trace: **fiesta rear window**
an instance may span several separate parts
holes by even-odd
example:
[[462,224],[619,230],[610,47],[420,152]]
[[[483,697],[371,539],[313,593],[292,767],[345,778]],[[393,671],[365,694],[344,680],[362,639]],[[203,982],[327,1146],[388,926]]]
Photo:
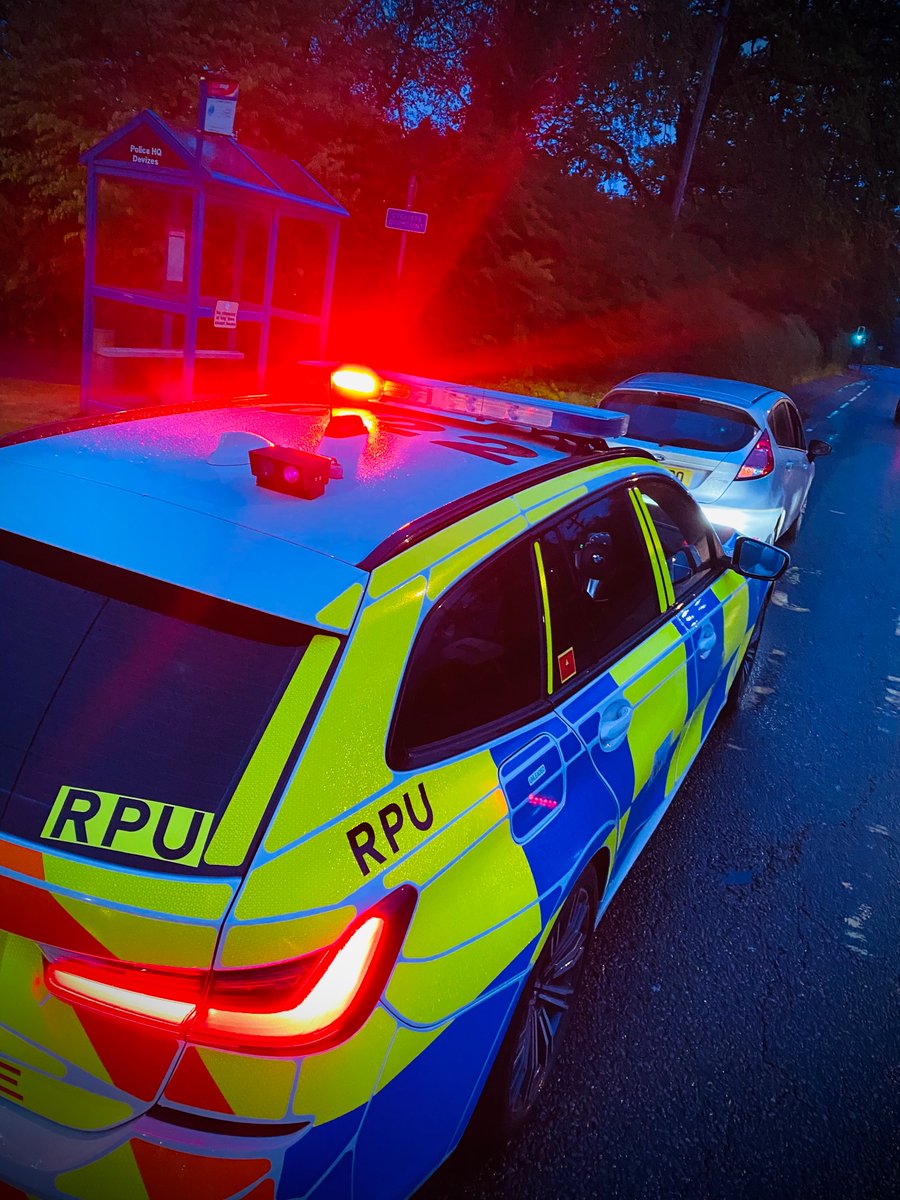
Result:
[[[4,700],[0,734],[0,831],[103,861],[118,861],[143,870],[204,870],[197,838],[207,841],[217,816],[224,810],[274,709],[315,631],[307,628],[4,533],[0,537],[0,659]],[[120,807],[117,819],[124,831],[108,833],[109,818],[121,797],[142,802]],[[63,802],[82,819],[50,829]],[[165,817],[162,841],[155,826]],[[88,826],[82,822],[96,808]]]
[[599,407],[628,414],[627,438],[659,445],[726,453],[739,450],[746,446],[760,430],[750,416],[734,408],[703,399],[666,393],[655,393],[624,389],[607,394]]

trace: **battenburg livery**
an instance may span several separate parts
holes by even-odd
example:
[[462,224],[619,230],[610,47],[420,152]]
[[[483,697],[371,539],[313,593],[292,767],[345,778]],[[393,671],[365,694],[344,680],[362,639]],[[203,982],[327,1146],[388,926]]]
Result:
[[784,552],[746,539],[720,541],[684,488],[648,455],[604,444],[625,429],[622,416],[419,380],[338,371],[333,392],[312,372],[292,395],[95,418],[7,437],[0,448],[0,664],[4,700],[0,741],[0,1179],[27,1196],[146,1200],[407,1197],[472,1129],[507,1135],[527,1117],[549,1070],[595,923],[666,808],[754,652],[770,582],[786,564]]

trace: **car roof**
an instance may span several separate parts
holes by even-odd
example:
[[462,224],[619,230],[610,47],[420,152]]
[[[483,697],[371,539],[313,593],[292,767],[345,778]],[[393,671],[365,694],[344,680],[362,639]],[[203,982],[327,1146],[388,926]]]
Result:
[[782,393],[761,385],[730,379],[673,372],[641,373],[617,384],[611,391],[628,388],[704,398],[728,404],[747,410],[767,410],[774,401],[782,397]]
[[[330,408],[259,397],[237,403],[163,410],[72,423],[67,432],[8,439],[0,451],[0,523],[11,532],[205,592],[298,619],[313,620],[321,608],[353,584],[364,582],[372,553],[430,514],[471,496],[475,505],[499,486],[509,494],[541,474],[557,474],[586,461],[552,440],[446,413],[416,413],[387,407],[362,409],[369,430],[361,435],[339,438],[325,436]],[[236,465],[212,465],[209,460],[225,434],[250,434],[277,445],[335,457],[344,477],[330,479],[321,498],[307,500],[258,487],[244,448]],[[290,587],[307,598],[288,602],[280,595]]]

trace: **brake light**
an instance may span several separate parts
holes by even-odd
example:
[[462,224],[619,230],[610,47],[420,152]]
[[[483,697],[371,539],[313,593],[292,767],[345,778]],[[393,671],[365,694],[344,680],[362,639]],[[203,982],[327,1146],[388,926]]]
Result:
[[736,475],[736,480],[760,478],[765,476],[773,471],[775,464],[771,441],[768,432],[763,431]]
[[384,389],[383,381],[377,374],[367,368],[345,365],[334,370],[331,375],[331,382],[333,390],[342,395],[355,399],[372,399],[380,397]]
[[167,971],[127,964],[68,959],[46,964],[45,978],[49,991],[67,1002],[167,1030],[192,1043],[260,1054],[291,1055],[321,1051],[346,1040],[362,1026],[380,997],[395,964],[413,912],[416,895],[414,888],[404,885],[354,921],[331,946],[289,962],[248,969],[203,971]]

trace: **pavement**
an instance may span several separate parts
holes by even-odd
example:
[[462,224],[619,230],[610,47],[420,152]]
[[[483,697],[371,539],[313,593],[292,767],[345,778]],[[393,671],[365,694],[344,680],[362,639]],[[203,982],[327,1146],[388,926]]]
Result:
[[651,842],[622,885],[597,932],[584,986],[554,1080],[547,1087],[533,1125],[500,1153],[479,1163],[452,1158],[419,1194],[419,1200],[565,1200],[583,1197],[871,1200],[900,1197],[900,426],[892,421],[900,390],[900,370],[874,368],[861,377],[835,377],[799,399],[810,434],[830,441],[834,453],[817,461],[816,477],[789,571],[775,587],[752,686],[734,719],[720,719]]

